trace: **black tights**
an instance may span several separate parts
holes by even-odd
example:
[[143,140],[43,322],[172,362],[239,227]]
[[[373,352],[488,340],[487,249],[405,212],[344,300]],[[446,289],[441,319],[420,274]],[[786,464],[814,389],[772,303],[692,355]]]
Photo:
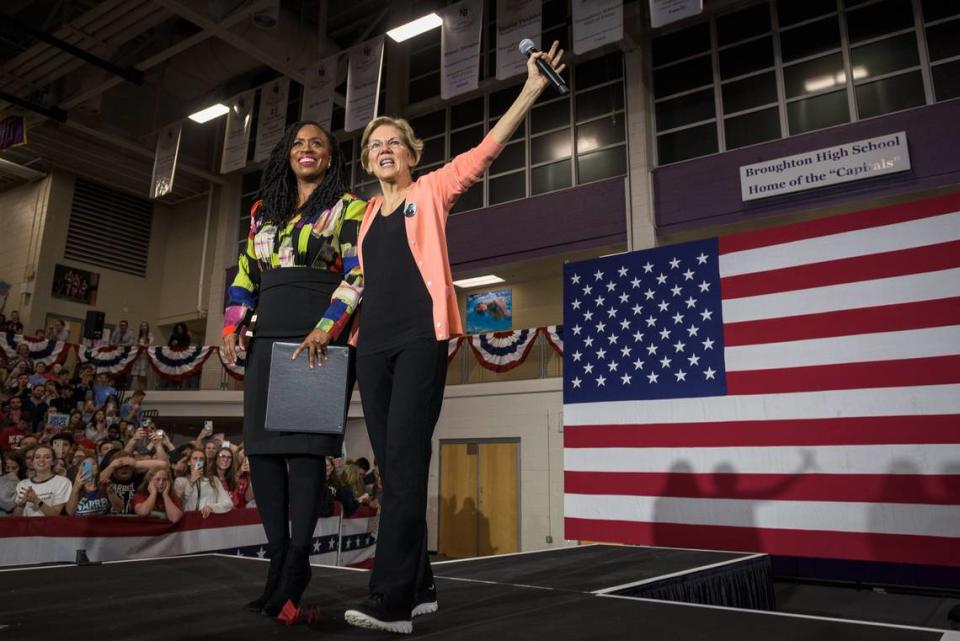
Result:
[[250,455],[250,473],[256,501],[268,542],[273,546],[288,542],[295,547],[305,547],[311,544],[325,487],[325,458],[321,456],[305,455]]

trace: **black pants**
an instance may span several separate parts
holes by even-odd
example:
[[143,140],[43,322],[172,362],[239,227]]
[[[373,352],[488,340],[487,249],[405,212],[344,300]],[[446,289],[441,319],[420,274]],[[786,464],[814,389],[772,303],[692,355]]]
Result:
[[310,455],[250,455],[250,473],[257,506],[268,541],[272,545],[279,545],[288,542],[295,547],[305,547],[311,544],[325,490],[325,457]]
[[382,475],[384,487],[375,562],[370,582],[370,593],[383,595],[387,608],[407,614],[414,607],[418,591],[434,583],[427,552],[426,502],[432,436],[441,409],[447,369],[447,343],[429,339],[422,339],[392,350],[358,357],[357,365],[364,415],[372,447]]

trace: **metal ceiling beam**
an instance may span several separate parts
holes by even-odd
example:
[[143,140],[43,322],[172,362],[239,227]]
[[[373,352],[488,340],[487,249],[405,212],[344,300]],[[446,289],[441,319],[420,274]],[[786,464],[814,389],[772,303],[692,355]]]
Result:
[[46,173],[6,159],[0,158],[0,173],[17,176],[29,180],[34,180],[46,177]]
[[49,107],[33,101],[14,95],[0,89],[0,99],[48,118],[61,122],[67,122],[67,113],[63,110],[57,107]]
[[[306,79],[301,70],[295,68],[284,61],[277,59],[269,53],[257,48],[250,42],[229,30],[222,22],[218,23],[205,15],[187,6],[180,0],[153,0],[156,4],[192,23],[251,57],[304,85]],[[260,0],[243,9],[248,15],[273,4],[275,0]]]
[[45,32],[35,29],[29,25],[13,17],[0,15],[0,24],[26,33],[38,40],[68,53],[73,56],[107,71],[127,81],[137,85],[143,85],[144,79],[142,72],[134,69],[123,68]]

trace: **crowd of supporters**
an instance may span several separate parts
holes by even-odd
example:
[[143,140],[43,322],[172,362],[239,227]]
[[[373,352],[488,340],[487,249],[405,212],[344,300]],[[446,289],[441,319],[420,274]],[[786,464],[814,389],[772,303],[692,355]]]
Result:
[[[144,391],[138,388],[128,395],[117,391],[125,386],[89,364],[78,364],[72,373],[61,364],[32,363],[26,345],[22,345],[15,356],[0,363],[0,451],[3,467],[0,477],[0,516],[46,516],[135,515],[178,521],[185,511],[198,511],[204,516],[254,504],[255,498],[243,445],[228,441],[207,423],[192,440],[179,444],[143,414]],[[377,510],[382,490],[378,472],[365,460],[327,459],[328,497],[341,503],[347,516],[364,504]],[[334,501],[324,501],[318,511],[327,512]]]

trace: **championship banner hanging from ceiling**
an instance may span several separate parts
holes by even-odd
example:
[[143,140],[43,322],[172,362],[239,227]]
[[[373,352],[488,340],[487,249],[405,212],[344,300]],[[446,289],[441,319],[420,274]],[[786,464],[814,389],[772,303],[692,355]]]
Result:
[[361,129],[377,115],[384,44],[384,35],[367,41],[350,49],[348,56],[348,71],[345,116],[345,131],[351,131]]
[[155,199],[173,192],[174,179],[181,137],[182,127],[181,122],[163,128],[158,135],[151,184],[150,198]]
[[301,114],[301,120],[313,120],[318,122],[325,128],[329,130],[332,116],[334,93],[337,82],[337,69],[339,54],[335,54],[321,60],[307,70],[307,80],[304,86]]
[[260,99],[254,157],[254,162],[260,162],[268,159],[273,148],[283,137],[286,126],[287,107],[289,91],[289,78],[282,77],[263,85],[260,89]]
[[220,173],[225,174],[243,168],[246,164],[252,118],[253,103],[256,90],[249,90],[239,95],[228,103],[229,112],[225,129],[221,166]]
[[483,0],[463,0],[439,11],[442,20],[441,33],[441,98],[446,99],[477,89],[480,64],[481,38],[483,21]]
[[542,0],[497,0],[497,32],[496,79],[504,80],[525,72],[526,68],[526,57],[518,51],[519,42],[526,37],[532,39],[537,47],[540,48]]
[[623,0],[572,0],[573,52],[577,54],[582,54],[610,43],[619,42],[623,37]]

